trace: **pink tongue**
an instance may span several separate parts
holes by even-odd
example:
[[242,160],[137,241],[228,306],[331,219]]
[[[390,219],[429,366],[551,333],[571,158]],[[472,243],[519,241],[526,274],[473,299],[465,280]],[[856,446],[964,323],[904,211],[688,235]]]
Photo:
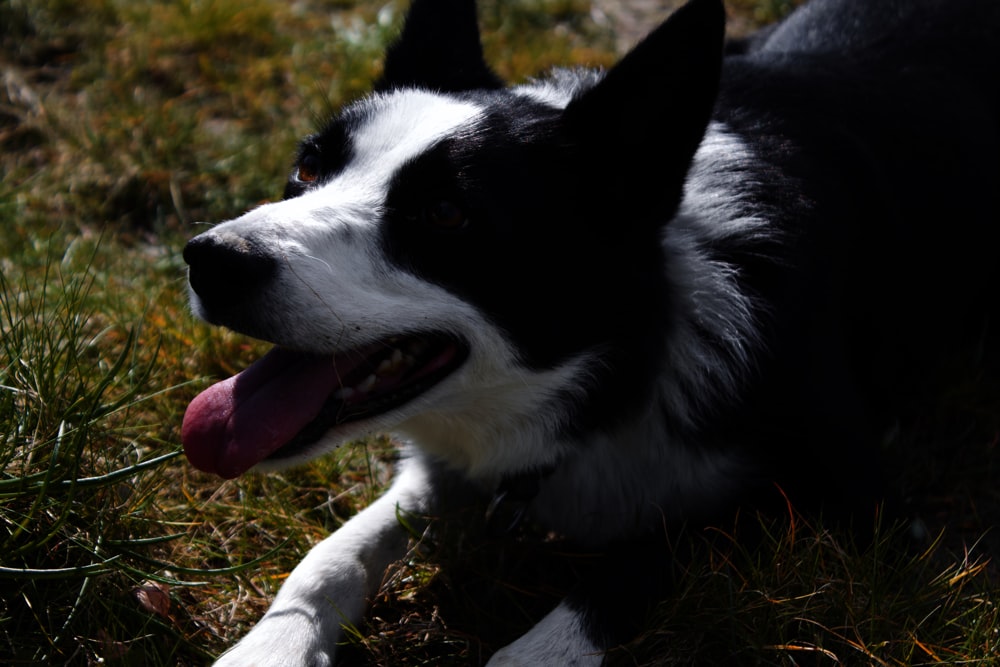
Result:
[[276,348],[241,373],[206,389],[191,402],[183,419],[182,438],[186,455],[193,466],[201,470],[214,473],[226,478],[234,478],[246,471],[288,442],[316,417],[332,391],[339,386],[341,373],[335,366],[333,358],[303,354]]

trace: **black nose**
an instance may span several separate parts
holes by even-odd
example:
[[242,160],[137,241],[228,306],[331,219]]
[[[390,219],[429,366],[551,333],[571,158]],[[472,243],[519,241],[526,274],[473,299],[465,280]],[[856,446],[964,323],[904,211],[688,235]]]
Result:
[[189,280],[192,288],[209,312],[225,312],[244,304],[253,299],[275,274],[276,263],[272,256],[259,244],[251,240],[231,234],[208,232],[191,239],[185,246],[183,256],[189,267]]

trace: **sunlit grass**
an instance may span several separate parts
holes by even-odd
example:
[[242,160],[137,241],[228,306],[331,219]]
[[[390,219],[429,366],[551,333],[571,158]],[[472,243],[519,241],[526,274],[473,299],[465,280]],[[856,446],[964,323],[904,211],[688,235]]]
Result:
[[[144,553],[180,536],[168,533],[155,501],[159,472],[176,454],[175,447],[160,442],[153,426],[142,419],[162,388],[153,389],[156,349],[143,350],[141,312],[124,324],[105,308],[100,277],[92,268],[100,252],[99,243],[80,240],[31,271],[19,272],[8,265],[0,282],[0,494],[0,576],[6,581],[1,629],[8,652],[22,662],[44,664],[66,660],[81,651],[88,653],[101,643],[135,642],[154,618],[132,614],[121,595],[106,596],[108,588],[127,590],[153,574],[143,567]],[[80,645],[81,636],[94,646]]]

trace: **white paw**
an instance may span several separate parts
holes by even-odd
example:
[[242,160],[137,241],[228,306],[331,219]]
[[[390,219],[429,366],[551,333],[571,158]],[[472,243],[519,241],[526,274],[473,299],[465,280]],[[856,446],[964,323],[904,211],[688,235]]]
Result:
[[293,611],[284,614],[280,612],[267,615],[239,642],[219,657],[214,667],[329,667],[333,666],[336,637],[330,638],[321,637],[311,622],[300,614]]
[[597,651],[588,654],[557,651],[547,651],[540,653],[536,651],[523,651],[516,642],[503,648],[493,655],[487,663],[487,667],[596,667],[603,664],[603,652]]
[[603,663],[604,651],[592,643],[587,636],[579,615],[566,605],[562,603],[519,639],[495,653],[487,663],[487,667],[545,667],[549,666],[570,667],[597,667]]

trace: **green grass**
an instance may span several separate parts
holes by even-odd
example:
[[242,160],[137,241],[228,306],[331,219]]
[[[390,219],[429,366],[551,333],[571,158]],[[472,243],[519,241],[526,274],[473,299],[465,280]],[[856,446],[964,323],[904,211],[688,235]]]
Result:
[[[300,469],[224,482],[192,470],[179,454],[179,425],[187,402],[213,379],[231,374],[262,353],[261,344],[196,323],[187,310],[182,244],[208,221],[219,221],[279,195],[295,143],[338,105],[363,93],[379,71],[382,48],[399,21],[405,2],[234,0],[7,0],[0,4],[0,171],[0,664],[201,665],[252,627],[287,574],[308,549],[378,495],[393,472],[393,443],[374,437]],[[611,656],[616,663],[771,664],[985,664],[1000,660],[994,572],[983,554],[996,553],[994,535],[985,531],[1000,517],[993,429],[958,429],[969,446],[960,457],[924,446],[909,468],[908,487],[931,492],[919,509],[935,539],[913,552],[887,529],[869,549],[853,548],[845,536],[792,519],[767,524],[759,550],[719,533],[707,534],[683,570],[683,595],[665,602],[647,635]],[[524,629],[557,598],[578,554],[552,554],[535,540],[460,542],[445,529],[436,541],[426,537],[388,576],[370,617],[353,635],[353,655],[381,665],[474,664]],[[585,0],[487,0],[481,6],[486,54],[505,78],[519,80],[554,64],[613,62],[612,36],[590,22]],[[954,417],[929,418],[898,436],[899,446],[930,441],[948,453]],[[946,413],[969,423],[995,424],[997,411],[959,393]],[[730,8],[749,21],[770,20],[788,9],[788,2],[741,0]]]

